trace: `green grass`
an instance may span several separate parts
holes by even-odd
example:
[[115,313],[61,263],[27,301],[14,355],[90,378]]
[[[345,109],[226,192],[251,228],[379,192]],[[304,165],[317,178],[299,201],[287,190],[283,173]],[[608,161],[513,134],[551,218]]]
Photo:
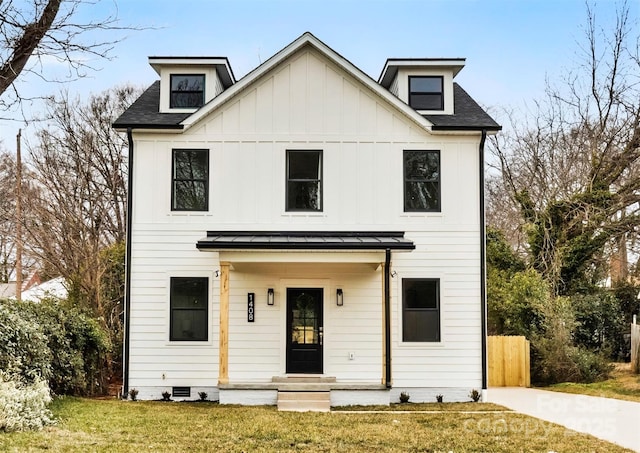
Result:
[[[592,437],[570,431],[560,426],[510,412],[483,413],[466,413],[455,411],[448,413],[301,413],[279,412],[273,407],[250,407],[222,406],[214,403],[136,402],[66,398],[54,402],[52,409],[59,420],[57,425],[38,432],[0,434],[0,451],[13,452],[45,451],[52,452],[171,452],[194,451],[231,452],[446,452],[617,452],[629,451]],[[472,407],[479,411],[500,409],[493,405],[476,404]],[[403,405],[418,408],[425,405]]]
[[587,384],[567,383],[556,384],[543,388],[546,390],[581,394],[626,400],[640,402],[640,375],[631,373],[630,364],[626,363],[616,363],[610,379],[599,382]]

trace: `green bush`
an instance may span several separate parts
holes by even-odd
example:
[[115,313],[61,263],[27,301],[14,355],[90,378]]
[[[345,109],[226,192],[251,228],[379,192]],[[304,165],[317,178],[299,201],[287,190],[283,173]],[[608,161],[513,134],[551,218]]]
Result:
[[[0,362],[3,368],[9,370],[27,382],[34,382],[38,377],[45,378],[54,394],[83,395],[101,393],[107,390],[99,384],[104,380],[102,375],[106,356],[110,348],[109,337],[96,321],[63,301],[53,300],[45,300],[39,303],[7,301],[0,301],[0,347],[3,353]],[[3,360],[10,366],[4,368]],[[2,321],[2,315],[6,318],[8,322]]]
[[626,346],[623,336],[628,333],[629,327],[624,318],[619,301],[613,293],[603,289],[598,289],[590,294],[571,295],[571,300],[575,315],[576,325],[573,334],[575,346],[582,346],[590,350],[602,352],[613,359],[624,359]]
[[607,379],[611,369],[605,354],[591,351],[582,346],[574,346],[572,335],[576,327],[575,314],[569,298],[557,297],[544,307],[543,312],[544,320],[540,331],[531,336],[531,378],[534,383],[544,385],[562,382],[577,382],[586,383]]
[[12,301],[0,301],[0,369],[14,376],[28,384],[40,379],[48,380],[52,375],[52,354],[42,325],[30,316],[25,316],[18,307],[22,305]]

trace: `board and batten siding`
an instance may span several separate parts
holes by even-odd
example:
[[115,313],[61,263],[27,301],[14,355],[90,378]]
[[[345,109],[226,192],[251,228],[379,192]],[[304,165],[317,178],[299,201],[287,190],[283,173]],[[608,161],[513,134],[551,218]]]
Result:
[[[282,230],[401,231],[417,245],[414,252],[392,254],[392,316],[393,383],[407,387],[479,387],[481,383],[480,332],[480,270],[478,166],[479,135],[431,135],[396,108],[311,48],[301,50],[182,134],[135,133],[131,292],[132,296],[130,386],[216,386],[218,373],[219,278],[214,277],[219,265],[217,252],[199,252],[194,245],[210,230]],[[382,370],[382,271],[360,265],[335,265],[297,266],[254,264],[232,270],[230,277],[229,380],[266,381],[284,371],[285,291],[290,282],[316,280],[325,288],[325,373],[344,380],[381,382]],[[209,341],[197,344],[168,342],[169,284],[170,276],[208,276],[210,280]],[[410,277],[441,278],[441,343],[406,344],[401,341],[401,279]],[[200,213],[171,212],[171,149],[209,149],[210,160],[209,212]],[[442,209],[439,213],[404,213],[403,208],[403,150],[440,150]],[[323,213],[285,212],[285,158],[287,149],[323,150]],[[256,292],[256,323],[246,323],[246,293]],[[264,299],[268,287],[276,288],[276,306],[268,307]],[[335,306],[335,291],[339,287],[345,289],[345,306]]]

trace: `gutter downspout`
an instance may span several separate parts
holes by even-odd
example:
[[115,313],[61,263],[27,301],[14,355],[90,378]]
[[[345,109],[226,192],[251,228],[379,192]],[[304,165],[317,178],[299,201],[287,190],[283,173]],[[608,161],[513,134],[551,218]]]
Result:
[[485,180],[484,176],[485,142],[487,134],[487,130],[483,128],[479,147],[479,172],[480,222],[480,261],[481,271],[480,275],[481,279],[481,341],[482,367],[482,401],[487,401],[488,376],[487,361],[487,306],[486,283],[486,258],[485,203],[485,195],[484,188]]
[[384,291],[384,300],[385,322],[385,382],[386,388],[391,388],[391,331],[390,308],[390,271],[391,253],[390,249],[386,249],[385,254],[385,260]]
[[132,127],[127,127],[128,151],[128,175],[127,188],[126,235],[125,268],[125,305],[123,341],[123,377],[122,398],[127,398],[129,389],[129,365],[130,345],[129,338],[130,334],[131,286],[131,263],[132,247],[131,243],[132,235],[133,186],[133,157],[134,145],[132,133]]

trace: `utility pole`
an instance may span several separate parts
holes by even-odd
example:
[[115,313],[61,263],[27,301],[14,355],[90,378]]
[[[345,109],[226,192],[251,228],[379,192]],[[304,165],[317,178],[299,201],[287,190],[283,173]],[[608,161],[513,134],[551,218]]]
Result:
[[22,208],[21,185],[22,177],[21,154],[21,129],[19,129],[17,136],[16,163],[16,228],[16,297],[19,303],[21,301],[22,283]]

